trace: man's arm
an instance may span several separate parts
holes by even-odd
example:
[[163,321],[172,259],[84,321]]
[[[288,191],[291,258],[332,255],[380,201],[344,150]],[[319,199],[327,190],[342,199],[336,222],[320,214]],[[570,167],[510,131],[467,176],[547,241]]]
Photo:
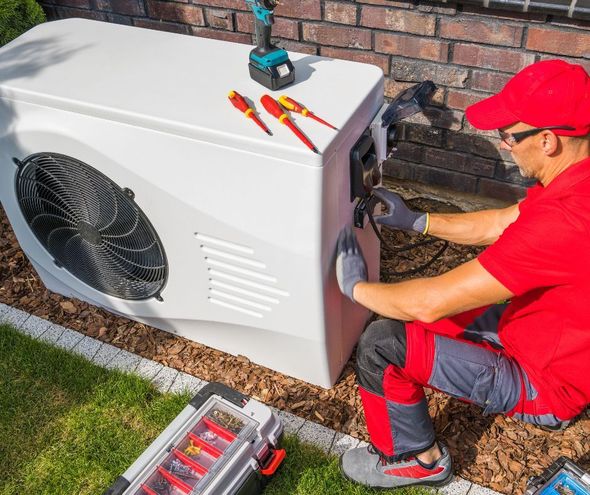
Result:
[[496,241],[505,229],[509,225],[517,219],[519,215],[518,205],[513,205],[507,208],[488,210],[470,213],[448,214],[430,214],[428,218],[426,213],[409,209],[399,195],[382,187],[373,189],[374,194],[385,207],[386,211],[380,215],[374,217],[377,223],[395,229],[425,233],[460,244],[479,245],[489,245]]
[[477,308],[511,298],[513,294],[484,269],[478,260],[472,260],[442,275],[436,277],[416,279],[393,284],[373,283],[362,281],[355,284],[352,292],[354,301],[385,317],[406,321],[417,320],[427,322],[432,322],[458,313]]
[[510,224],[518,218],[519,212],[518,203],[507,208],[486,210],[476,212],[452,214],[430,214],[428,234],[433,236],[460,244],[477,245],[481,246],[493,244]]

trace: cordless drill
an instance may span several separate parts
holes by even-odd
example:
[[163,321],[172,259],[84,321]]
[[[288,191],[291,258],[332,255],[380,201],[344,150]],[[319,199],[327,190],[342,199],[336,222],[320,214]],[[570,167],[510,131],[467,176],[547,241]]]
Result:
[[271,32],[274,21],[273,11],[278,2],[274,0],[245,0],[255,15],[256,41],[257,46],[249,54],[249,69],[251,78],[273,91],[294,82],[294,68],[285,50],[275,46],[271,42]]

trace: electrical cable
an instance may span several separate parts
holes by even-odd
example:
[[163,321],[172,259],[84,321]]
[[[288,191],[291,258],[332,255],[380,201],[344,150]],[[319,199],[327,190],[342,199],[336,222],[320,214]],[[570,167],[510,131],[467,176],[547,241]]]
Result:
[[438,242],[443,242],[442,247],[428,261],[417,267],[403,271],[390,270],[388,274],[395,276],[402,276],[411,275],[422,272],[429,267],[436,261],[437,261],[447,248],[449,243],[445,240],[439,239],[433,239],[425,240],[414,243],[410,243],[404,246],[391,246],[382,236],[374,220],[373,215],[372,208],[368,208],[367,211],[370,223],[375,233],[384,247],[389,251],[396,254],[414,249],[423,246],[429,245]]

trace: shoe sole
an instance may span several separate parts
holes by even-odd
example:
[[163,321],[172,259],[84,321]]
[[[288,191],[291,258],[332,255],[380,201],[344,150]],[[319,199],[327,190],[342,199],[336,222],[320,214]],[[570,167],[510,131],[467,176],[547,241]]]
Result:
[[364,486],[378,490],[388,490],[412,487],[426,486],[427,487],[443,487],[451,483],[454,479],[454,474],[452,473],[446,478],[442,480],[427,482],[429,481],[422,482],[412,483],[404,485],[400,485],[388,487],[374,486],[364,484],[357,481],[347,476],[342,467],[342,463],[340,458],[339,463],[339,469],[341,473],[344,478],[351,482],[359,485]]

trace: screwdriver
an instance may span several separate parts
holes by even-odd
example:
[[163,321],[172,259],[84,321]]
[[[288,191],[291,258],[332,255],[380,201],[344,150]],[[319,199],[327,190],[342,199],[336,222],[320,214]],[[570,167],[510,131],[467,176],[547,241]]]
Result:
[[314,152],[319,154],[319,152],[313,144],[291,121],[280,105],[270,95],[263,95],[260,100],[265,109],[272,115],[276,117],[282,124],[287,125],[304,144]]
[[280,104],[286,109],[294,112],[299,113],[306,117],[309,117],[335,130],[339,130],[337,128],[320,118],[306,108],[305,107],[289,97],[284,95],[279,98]]
[[239,110],[244,113],[247,118],[251,118],[260,128],[264,130],[267,134],[272,136],[272,132],[268,128],[257,116],[252,108],[248,104],[244,98],[238,93],[232,90],[229,94],[228,97],[233,106]]

